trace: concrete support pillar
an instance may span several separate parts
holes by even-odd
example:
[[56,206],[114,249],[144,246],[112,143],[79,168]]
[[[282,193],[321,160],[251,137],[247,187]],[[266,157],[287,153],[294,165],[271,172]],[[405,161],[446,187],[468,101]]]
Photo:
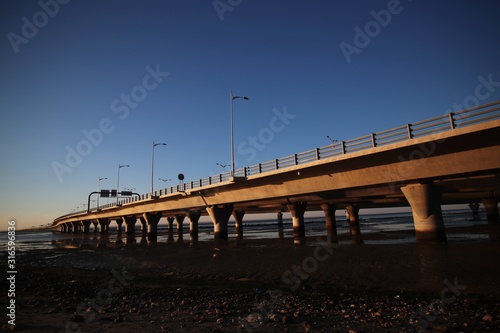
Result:
[[336,219],[335,214],[337,206],[333,203],[322,203],[321,207],[325,215],[326,226],[327,236],[328,241],[331,242],[336,241],[337,233]]
[[207,211],[214,225],[214,231],[215,239],[225,240],[228,239],[228,231],[227,227],[228,225],[228,221],[232,213],[233,209],[233,204],[227,204],[222,206],[210,206],[206,208]]
[[143,234],[147,233],[147,224],[146,219],[142,216],[139,217],[141,224],[141,230]]
[[283,213],[280,211],[278,211],[277,214],[277,223],[279,227],[282,227],[283,225]]
[[167,217],[168,227],[168,231],[169,233],[173,231],[173,223],[175,219],[176,218],[172,216],[168,216],[170,217]]
[[99,230],[99,224],[97,220],[93,220],[92,223],[94,227],[93,230],[94,232],[98,232]]
[[472,212],[473,219],[476,220],[479,218],[479,210],[480,204],[478,203],[470,203],[469,206]]
[[176,216],[175,214],[175,218],[177,229],[178,231],[182,231],[183,227],[183,222],[185,218],[185,215],[181,214],[177,214]]
[[201,210],[192,210],[194,211],[189,211],[188,216],[190,223],[190,237],[191,241],[197,241],[198,239],[198,222],[200,218],[202,213]]
[[135,225],[137,221],[137,217],[135,215],[132,215],[128,216],[124,216],[123,218],[125,221],[125,233],[128,235],[134,234],[135,232]]
[[351,236],[357,236],[361,234],[360,232],[359,217],[359,211],[360,207],[356,204],[350,204],[346,206],[346,213],[348,217],[348,221],[349,225],[350,233]]
[[498,208],[498,199],[494,198],[490,198],[488,199],[483,199],[482,202],[485,208],[487,217],[487,220],[489,224],[496,224],[500,223],[500,218]]
[[61,227],[61,232],[66,233],[67,231],[67,227],[65,223],[63,223],[59,226]]
[[67,231],[68,233],[72,233],[73,231],[73,224],[70,222],[66,224],[67,226]]
[[110,220],[107,218],[99,218],[98,220],[100,227],[100,233],[103,234],[107,233],[109,232],[109,228]]
[[304,216],[307,206],[307,202],[295,202],[287,205],[292,217],[294,239],[294,243],[301,244],[305,243],[305,229]]
[[183,222],[185,218],[185,215],[181,214],[177,214],[175,217],[175,220],[177,225],[178,241],[181,242],[182,242],[183,238]]
[[441,200],[442,188],[432,184],[412,184],[402,187],[401,190],[410,204],[412,209],[416,239],[420,242],[431,241],[446,242],[446,236],[441,207]]
[[115,219],[117,226],[117,232],[120,233],[122,232],[122,225],[124,221],[123,218],[120,217]]
[[238,239],[242,239],[243,237],[243,218],[245,214],[245,211],[243,210],[233,210],[232,215],[235,220],[235,225],[236,235]]
[[148,235],[152,236],[156,236],[157,234],[157,226],[162,216],[162,212],[157,212],[155,213],[144,213],[143,216],[148,226]]
[[72,229],[73,233],[77,233],[81,230],[79,230],[80,222],[72,222],[73,226],[74,227]]
[[90,226],[92,222],[89,220],[85,220],[87,221],[82,221],[83,227],[83,233],[88,234],[90,231]]

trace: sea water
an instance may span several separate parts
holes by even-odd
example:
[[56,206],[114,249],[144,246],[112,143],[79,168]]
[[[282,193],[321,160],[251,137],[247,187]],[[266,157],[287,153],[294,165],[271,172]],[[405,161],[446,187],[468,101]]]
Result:
[[[138,244],[150,242],[148,237],[137,230],[134,236],[130,237],[124,233],[118,234],[112,222],[109,234],[105,235],[92,232],[85,234],[62,233],[57,231],[40,230],[36,231],[26,230],[16,230],[16,251],[51,249],[58,247],[79,247],[83,245],[91,247],[106,244],[106,246],[121,246],[132,243]],[[365,244],[385,244],[414,242],[412,213],[391,213],[389,214],[368,214],[360,216],[360,228]],[[443,212],[445,228],[463,228],[464,232],[447,233],[447,241],[486,240],[490,237],[487,232],[467,232],[467,228],[483,225],[487,225],[486,217],[483,211],[479,217],[474,218],[469,210],[452,210]],[[250,220],[250,217],[243,225],[243,239],[247,240],[258,239],[293,239],[293,226],[290,218],[283,218],[283,227],[278,227],[276,219]],[[178,231],[174,229],[172,233],[168,233],[168,225],[160,221],[156,243],[190,242],[189,223],[184,223],[182,237],[178,237]],[[312,239],[326,238],[325,221],[320,217],[305,218],[305,229],[307,238]],[[213,225],[209,222],[199,224],[199,232],[198,241],[214,241]],[[340,238],[349,234],[348,221],[342,216],[336,216],[337,233]],[[236,240],[234,224],[231,219],[228,227],[229,241]],[[3,252],[6,248],[7,240],[7,232],[1,232],[0,236]],[[349,240],[342,241],[338,244],[350,244]],[[314,241],[307,244],[314,245]]]

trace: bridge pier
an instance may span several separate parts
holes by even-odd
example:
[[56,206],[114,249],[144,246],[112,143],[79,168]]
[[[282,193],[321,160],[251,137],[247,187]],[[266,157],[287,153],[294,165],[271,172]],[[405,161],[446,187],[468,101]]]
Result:
[[280,211],[278,211],[277,214],[277,223],[278,227],[283,227],[283,213]]
[[228,239],[228,221],[231,215],[234,208],[232,204],[228,204],[221,206],[211,206],[205,207],[214,225],[214,233],[215,239],[226,240]]
[[359,213],[360,207],[356,204],[350,204],[346,206],[346,210],[349,226],[349,231],[351,236],[357,236],[361,234],[360,230],[359,219]]
[[419,242],[433,241],[442,242],[446,242],[446,236],[441,207],[441,203],[442,187],[431,184],[411,184],[400,188],[411,206],[414,224],[416,240]]
[[67,231],[67,227],[66,223],[62,223],[60,226],[61,230],[61,232],[66,233]]
[[107,218],[99,218],[98,220],[100,227],[100,233],[103,234],[107,233],[109,232],[109,228],[110,220]]
[[143,234],[147,233],[147,224],[146,219],[142,216],[139,217],[141,224],[141,231]]
[[155,213],[144,213],[143,216],[148,226],[148,236],[153,236],[154,238],[157,234],[157,226],[162,216],[162,212],[157,212]]
[[94,227],[93,226],[93,231],[96,232],[100,231],[99,230],[98,226],[99,224],[97,220],[93,220],[92,223]]
[[235,220],[235,225],[236,235],[238,239],[242,239],[243,237],[243,218],[245,214],[245,211],[243,210],[233,210],[232,215]]
[[277,214],[277,218],[278,234],[278,238],[282,239],[284,238],[283,221],[283,213],[280,211],[278,211]]
[[124,221],[123,218],[119,217],[115,219],[115,221],[117,225],[117,232],[120,233],[122,232],[122,225]]
[[183,239],[183,222],[185,218],[185,215],[181,214],[177,214],[175,217],[177,228],[178,237],[178,241],[182,241]]
[[327,238],[329,243],[336,242],[337,242],[337,230],[335,213],[337,208],[336,204],[332,203],[322,203],[321,207],[325,215]]
[[197,241],[198,239],[198,222],[200,218],[202,213],[201,210],[192,210],[194,211],[189,211],[188,216],[190,223],[190,237],[191,241]]
[[307,206],[307,202],[295,202],[287,205],[292,217],[292,221],[294,238],[294,244],[301,244],[305,243],[305,229],[304,216]]
[[80,230],[80,222],[78,221],[74,222],[72,222],[73,226],[73,233],[78,233]]
[[68,222],[67,225],[67,231],[68,233],[72,233],[73,231],[73,226],[72,222]]
[[173,223],[175,219],[176,218],[172,216],[168,216],[167,218],[168,226],[168,231],[170,234],[173,230]]
[[83,227],[83,232],[84,234],[88,234],[90,231],[90,226],[92,222],[89,220],[84,220],[86,221],[82,221]]
[[125,233],[128,235],[134,234],[135,232],[135,225],[137,221],[137,217],[134,215],[130,215],[132,216],[123,216],[123,218],[125,222]]
[[499,201],[495,198],[489,198],[487,199],[483,199],[482,202],[486,210],[487,220],[489,224],[496,224],[500,223],[500,218],[497,206]]
[[471,203],[468,205],[472,212],[473,219],[475,220],[479,219],[479,210],[480,204],[478,203]]

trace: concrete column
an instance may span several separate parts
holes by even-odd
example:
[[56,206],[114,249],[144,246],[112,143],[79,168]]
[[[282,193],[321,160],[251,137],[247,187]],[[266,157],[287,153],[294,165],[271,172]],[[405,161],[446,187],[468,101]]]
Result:
[[412,184],[400,188],[411,206],[413,217],[416,238],[418,242],[427,241],[431,241],[446,242],[446,236],[441,208],[441,200],[442,188],[432,184]]
[[119,217],[121,218],[117,218],[115,219],[117,226],[117,232],[120,233],[122,232],[122,225],[124,221],[123,218]]
[[233,210],[233,204],[227,204],[222,206],[208,206],[206,209],[214,225],[214,231],[215,239],[219,239],[224,240],[228,239],[228,231],[227,227],[229,219]]
[[100,233],[103,234],[107,233],[109,232],[109,228],[110,220],[107,218],[99,218],[98,220],[100,227]]
[[173,223],[175,219],[175,217],[171,216],[169,216],[168,218],[167,216],[168,228],[169,233],[173,231]]
[[328,241],[331,242],[336,241],[337,233],[336,219],[335,214],[337,206],[333,203],[322,203],[321,207],[325,215],[326,226],[327,236]]
[[82,221],[83,227],[83,231],[86,235],[87,234],[90,232],[90,226],[92,222],[89,220],[85,220],[87,221]]
[[68,224],[67,222],[67,231],[68,233],[72,233],[73,231],[73,225],[70,221]]
[[73,226],[73,233],[77,233],[81,230],[79,230],[80,222],[72,222]]
[[235,220],[235,223],[236,235],[238,239],[242,239],[243,237],[243,218],[245,214],[245,211],[243,210],[233,210],[232,215]]
[[67,231],[67,227],[65,223],[61,223],[63,224],[60,224],[61,230],[61,232],[66,233]]
[[287,205],[292,217],[293,230],[294,236],[294,243],[299,244],[305,243],[305,229],[304,216],[307,206],[307,202],[295,202]]
[[147,233],[147,224],[146,219],[142,216],[139,217],[141,224],[141,229],[142,233]]
[[188,216],[188,217],[190,221],[190,235],[191,241],[197,241],[198,239],[198,222],[200,218],[202,213],[201,210],[192,210],[194,211],[189,211]]
[[470,203],[469,206],[472,212],[473,219],[476,220],[479,218],[479,203]]
[[125,233],[128,235],[134,234],[135,232],[135,225],[137,221],[137,217],[135,215],[132,215],[128,216],[124,216],[123,218],[125,221]]
[[350,235],[355,236],[356,236],[360,235],[359,214],[359,206],[356,204],[350,204],[346,206],[346,210],[348,217],[349,227],[350,231]]
[[281,226],[282,228],[283,224],[283,213],[280,211],[278,211],[277,214],[277,223],[279,227]]
[[182,242],[183,238],[183,222],[185,218],[185,215],[181,214],[177,214],[175,217],[176,222],[177,226],[178,240],[180,242]]
[[92,223],[94,227],[93,230],[94,232],[98,232],[99,230],[99,224],[97,220],[93,220]]
[[488,199],[483,199],[482,202],[486,210],[487,220],[489,224],[496,224],[500,223],[500,218],[497,206],[498,206],[498,200],[495,198],[490,198]]
[[158,212],[154,213],[144,213],[143,216],[148,226],[148,235],[154,236],[157,235],[157,226],[162,216],[162,212]]
[[183,229],[183,222],[185,218],[185,215],[181,214],[177,214],[176,216],[175,214],[175,218],[177,229],[178,231]]

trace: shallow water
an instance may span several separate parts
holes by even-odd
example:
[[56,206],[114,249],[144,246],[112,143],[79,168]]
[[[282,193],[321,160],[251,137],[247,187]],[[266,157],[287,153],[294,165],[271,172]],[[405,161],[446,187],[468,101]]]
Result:
[[[109,235],[102,235],[98,233],[81,234],[71,234],[48,231],[16,231],[16,251],[52,249],[58,247],[73,248],[117,247],[150,244],[150,240],[137,229],[135,236],[129,237],[123,233],[119,236],[112,224]],[[411,213],[398,213],[396,214],[377,214],[361,216],[360,221],[361,236],[364,244],[402,244],[415,242],[413,231],[413,222]],[[484,241],[491,238],[488,232],[487,228],[477,229],[487,225],[486,217],[482,213],[477,220],[473,220],[471,211],[444,211],[443,216],[446,229],[448,242],[465,241]],[[282,240],[293,245],[294,238],[292,224],[290,219],[284,219],[282,228],[278,227],[275,220],[246,221],[243,225],[243,239],[248,240]],[[325,222],[318,218],[306,218],[305,225],[307,241],[306,245],[314,246],[319,242],[326,242]],[[184,224],[182,238],[178,236],[178,231],[174,229],[173,233],[169,234],[165,223],[160,222],[156,243],[188,243],[192,241],[189,235],[189,223]],[[339,239],[338,244],[343,245],[353,244],[349,234],[348,222],[343,218],[337,217],[337,231]],[[199,231],[198,242],[207,242],[214,241],[213,228],[210,223],[199,224]],[[230,221],[228,226],[229,242],[238,242],[235,232],[234,223]],[[0,233],[0,238],[7,239],[6,233]]]

